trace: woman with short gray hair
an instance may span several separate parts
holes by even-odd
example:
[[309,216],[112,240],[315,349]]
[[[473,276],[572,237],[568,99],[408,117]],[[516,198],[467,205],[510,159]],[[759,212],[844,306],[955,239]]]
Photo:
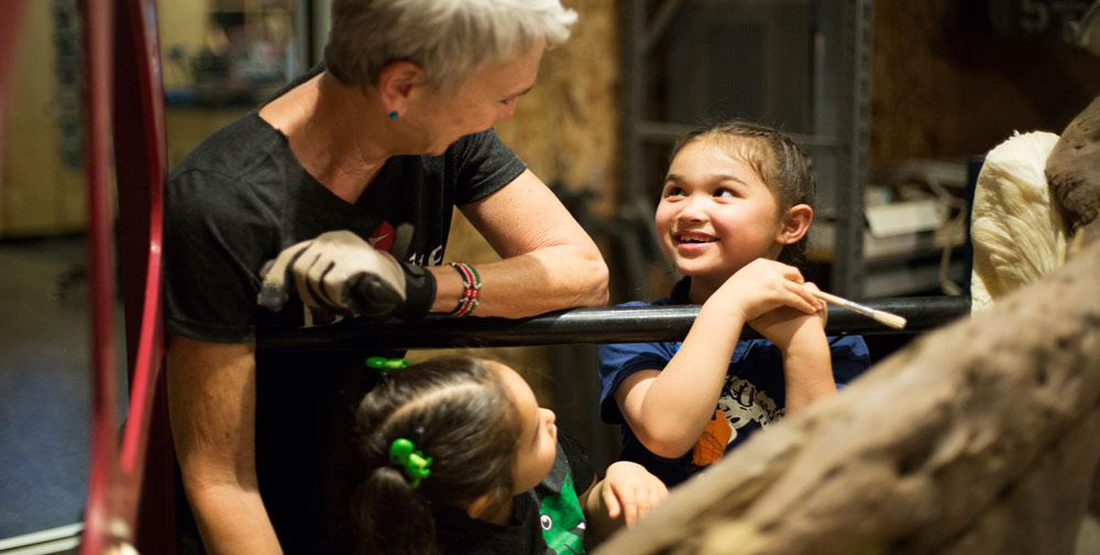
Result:
[[[181,545],[225,553],[333,552],[330,509],[337,493],[326,488],[333,431],[341,421],[342,392],[363,392],[377,377],[362,367],[365,352],[342,356],[256,351],[256,338],[274,330],[319,326],[358,316],[415,320],[429,314],[523,317],[563,308],[606,303],[607,268],[594,244],[544,184],[496,136],[491,126],[512,117],[518,98],[532,88],[544,50],[565,41],[577,15],[554,0],[334,0],[331,40],[325,51],[325,65],[291,83],[272,100],[208,138],[173,172],[166,188],[165,303],[168,355],[168,392],[173,436],[191,518],[181,520]],[[503,258],[476,267],[458,261],[442,266],[452,212],[456,205]]]
[[422,67],[431,83],[443,89],[459,84],[472,68],[508,59],[540,42],[551,48],[565,42],[577,17],[575,12],[563,8],[557,0],[374,0],[336,0],[333,5],[334,22],[325,51],[325,64],[329,72],[348,86],[358,87],[374,84],[379,70],[394,60],[412,61]]

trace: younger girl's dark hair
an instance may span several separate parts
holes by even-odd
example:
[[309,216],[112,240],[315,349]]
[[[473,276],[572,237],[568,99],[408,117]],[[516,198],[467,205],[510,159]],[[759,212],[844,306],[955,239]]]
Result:
[[[359,553],[396,554],[437,554],[440,550],[436,537],[435,510],[450,506],[465,509],[466,504],[487,493],[500,503],[512,495],[516,446],[521,431],[518,411],[495,371],[478,358],[456,357],[432,359],[394,372],[362,399],[355,414],[353,463],[348,512],[354,549]],[[392,443],[399,438],[409,439],[424,456],[431,457],[430,474],[414,489],[400,465],[391,465],[389,455]]]
[[[739,120],[731,120],[692,131],[680,140],[673,148],[672,159],[686,146],[700,140],[716,140],[730,148],[732,154],[751,166],[776,196],[781,213],[798,204],[813,205],[816,189],[816,183],[812,159],[786,135],[776,129],[755,123]],[[779,261],[793,265],[799,265],[805,262],[807,235],[795,243],[785,246],[779,256]]]

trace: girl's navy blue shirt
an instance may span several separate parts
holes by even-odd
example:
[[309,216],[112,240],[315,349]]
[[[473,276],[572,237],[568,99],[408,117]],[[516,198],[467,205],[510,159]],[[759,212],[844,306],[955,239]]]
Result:
[[[725,451],[727,455],[758,430],[775,422],[785,414],[785,384],[781,351],[775,344],[765,339],[740,340],[732,355],[715,414],[721,411],[729,425],[730,438]],[[658,456],[647,449],[633,433],[621,413],[614,394],[620,383],[633,373],[645,370],[663,370],[680,348],[681,342],[603,344],[599,349],[599,368],[601,383],[601,417],[605,422],[622,426],[622,450],[620,459],[640,463],[670,487],[681,483],[703,468],[694,463],[692,450],[680,458],[670,459]],[[832,355],[832,370],[837,384],[841,387],[867,369],[870,364],[867,346],[861,335],[827,337]],[[670,297],[650,302],[631,302],[620,305],[629,307],[691,304],[688,298],[690,279],[685,277],[674,287]]]

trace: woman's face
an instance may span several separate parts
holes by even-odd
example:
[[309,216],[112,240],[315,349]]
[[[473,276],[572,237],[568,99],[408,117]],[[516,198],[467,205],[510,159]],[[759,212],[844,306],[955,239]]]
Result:
[[410,108],[406,122],[419,128],[422,144],[418,150],[423,153],[435,155],[442,154],[447,148],[461,137],[486,130],[498,123],[513,118],[518,99],[534,86],[545,45],[540,42],[521,55],[506,61],[476,68],[456,90],[427,90],[419,96],[415,106]]
[[550,472],[556,456],[557,437],[556,418],[552,411],[540,407],[531,388],[519,374],[507,366],[499,363],[491,362],[492,367],[499,373],[501,381],[516,407],[521,423],[521,433],[517,442],[517,452],[514,470],[514,484],[513,495],[530,490],[542,481]]

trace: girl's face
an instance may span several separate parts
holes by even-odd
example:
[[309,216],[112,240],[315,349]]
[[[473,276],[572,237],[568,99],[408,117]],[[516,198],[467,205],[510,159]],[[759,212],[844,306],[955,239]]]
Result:
[[706,137],[688,144],[679,151],[671,163],[656,213],[656,225],[659,242],[666,256],[682,275],[693,277],[693,288],[697,284],[713,291],[739,269],[759,257],[776,258],[782,249],[781,234],[782,229],[778,203],[773,193],[750,165],[730,153],[730,148]]
[[556,455],[557,437],[556,418],[553,412],[539,406],[533,391],[527,383],[517,372],[505,365],[493,362],[493,366],[499,373],[501,380],[516,406],[521,422],[521,434],[517,443],[517,453],[514,471],[514,495],[530,490],[542,481],[551,471]]

